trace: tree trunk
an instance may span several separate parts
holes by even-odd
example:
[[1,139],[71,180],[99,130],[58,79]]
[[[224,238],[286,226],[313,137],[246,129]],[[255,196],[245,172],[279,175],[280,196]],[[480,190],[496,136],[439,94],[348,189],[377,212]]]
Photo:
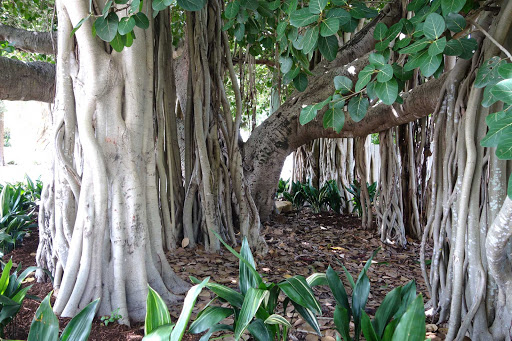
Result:
[[4,166],[5,164],[4,144],[5,140],[4,135],[5,134],[4,127],[4,109],[3,104],[0,100],[0,166]]

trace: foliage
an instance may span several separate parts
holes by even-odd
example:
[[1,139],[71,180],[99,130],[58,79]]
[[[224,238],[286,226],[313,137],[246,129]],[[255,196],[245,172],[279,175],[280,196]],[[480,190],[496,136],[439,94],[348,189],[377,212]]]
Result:
[[29,267],[21,273],[21,274],[18,278],[18,273],[21,268],[21,264],[16,268],[12,274],[10,274],[13,264],[11,258],[3,268],[0,280],[0,336],[4,337],[4,328],[15,316],[21,307],[27,293],[31,286],[21,287],[23,280],[31,273],[36,270],[36,267]]
[[99,302],[99,298],[89,304],[84,308],[72,319],[70,321],[59,337],[59,321],[54,313],[50,304],[50,299],[53,292],[50,292],[43,300],[36,312],[31,325],[27,341],[35,341],[39,340],[52,341],[62,341],[87,340],[89,336],[93,319],[95,315],[97,306]]
[[[262,278],[256,270],[256,265],[247,241],[244,237],[240,254],[219,238],[225,247],[239,259],[239,282],[240,292],[212,282],[205,285],[217,295],[199,314],[190,327],[190,333],[199,333],[207,331],[200,341],[207,341],[215,331],[233,331],[235,340],[239,339],[246,330],[257,340],[286,340],[291,324],[281,315],[275,313],[278,303],[278,297],[281,291],[286,295],[283,305],[285,311],[288,304],[292,303],[296,310],[314,329],[320,336],[320,328],[315,314],[321,314],[321,309],[319,303],[315,298],[308,280],[301,276],[295,276],[287,279],[277,284],[273,283],[264,283]],[[221,320],[234,314],[234,322],[233,326],[221,324]],[[211,305],[216,300],[229,303],[230,307],[224,307]],[[199,283],[198,279],[191,277],[193,283]]]
[[[497,102],[503,102],[503,110],[492,113],[486,117],[486,122],[489,128],[487,135],[481,141],[482,146],[487,147],[496,147],[495,153],[498,158],[504,160],[512,160],[512,64],[497,56],[496,56],[484,62],[477,74],[474,85],[477,89],[485,87],[482,102],[482,106],[489,107]],[[512,174],[508,182],[508,196],[512,199]]]
[[[335,326],[344,341],[358,341],[362,330],[366,339],[371,341],[398,340],[423,341],[425,337],[425,318],[422,294],[416,296],[416,286],[413,280],[403,287],[398,287],[387,294],[377,311],[372,321],[364,311],[370,291],[370,282],[367,276],[367,272],[371,264],[373,258],[379,250],[376,250],[365,264],[356,281],[343,265],[344,271],[352,290],[351,304],[350,305],[346,290],[338,274],[329,266],[325,275],[325,279],[335,298],[336,304],[334,315]],[[354,337],[349,334],[351,319],[354,324]]]
[[289,192],[283,192],[283,197],[287,200],[291,202],[292,202],[294,209],[299,209],[303,206],[305,201],[305,197],[302,188],[302,184],[298,181],[296,182],[292,181],[291,186],[289,189]]
[[102,321],[105,326],[108,326],[108,324],[115,322],[121,319],[122,317],[123,316],[119,314],[119,309],[117,309],[114,311],[109,315],[102,316],[100,320]]
[[[352,201],[354,206],[352,213],[357,211],[358,216],[362,216],[361,193],[361,185],[355,178],[353,182],[354,183],[350,184],[350,188],[346,187],[347,191],[353,195]],[[377,183],[375,182],[370,186],[368,182],[366,183],[369,195],[370,200],[370,204],[374,202],[377,187]]]
[[34,222],[32,216],[35,212],[36,206],[35,202],[40,199],[42,184],[38,179],[35,183],[27,176],[26,179],[26,184],[20,182],[15,184],[7,184],[2,188],[0,184],[1,195],[0,193],[0,252],[3,254],[10,252],[23,238],[30,229],[37,226]]
[[287,180],[279,179],[278,187],[276,195],[277,198],[282,198],[284,193],[288,190],[289,186],[290,179]]
[[328,205],[331,209],[337,213],[340,213],[342,202],[341,196],[338,188],[334,180],[330,180],[323,185],[318,191],[315,187],[308,183],[302,185],[302,191],[305,197],[307,202],[309,202],[314,213],[320,213],[323,207]]
[[11,147],[11,141],[10,143],[11,137],[10,131],[7,127],[4,131],[4,147]]
[[198,284],[192,287],[188,292],[185,298],[182,310],[176,324],[172,323],[166,304],[156,291],[149,287],[147,299],[145,324],[144,328],[145,334],[144,341],[148,341],[155,340],[155,341],[166,340],[178,341],[182,339],[196,301],[199,294],[209,281],[209,277]]

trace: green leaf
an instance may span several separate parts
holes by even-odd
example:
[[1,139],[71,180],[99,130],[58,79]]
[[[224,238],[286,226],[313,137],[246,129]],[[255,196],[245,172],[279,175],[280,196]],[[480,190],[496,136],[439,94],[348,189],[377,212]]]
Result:
[[200,283],[190,288],[185,298],[181,312],[174,328],[171,334],[171,341],[177,341],[181,340],[185,331],[186,327],[188,323],[193,309],[197,298],[201,291],[207,284],[209,280],[209,276]]
[[245,24],[243,23],[237,23],[234,30],[234,35],[237,41],[242,41],[244,37],[245,33]]
[[446,24],[443,17],[436,13],[430,13],[427,17],[423,26],[423,31],[426,37],[430,39],[438,39],[444,32],[446,28]]
[[373,82],[368,83],[367,88],[366,86],[366,91],[369,99],[372,100],[377,99],[378,97],[375,91],[375,86],[376,82],[373,81]]
[[332,128],[338,133],[341,131],[344,125],[345,121],[345,117],[344,112],[342,109],[336,108],[329,108],[324,114],[323,121],[323,125],[325,129]]
[[148,292],[146,306],[146,313],[144,329],[146,335],[150,334],[154,330],[159,327],[167,324],[171,324],[171,320],[169,312],[167,306],[163,300],[158,293],[148,286]]
[[390,105],[394,103],[398,95],[398,84],[394,78],[393,78],[388,81],[384,82],[377,82],[375,85],[375,91],[380,100],[385,104]]
[[58,319],[53,312],[50,304],[50,300],[52,293],[51,291],[44,299],[37,310],[32,321],[27,341],[48,340],[57,340],[59,333],[59,323]]
[[401,292],[401,302],[400,306],[398,310],[394,315],[394,319],[400,319],[405,312],[408,306],[413,302],[416,297],[416,285],[414,280],[412,280],[404,286],[402,287]]
[[420,293],[413,302],[409,306],[404,314],[401,318],[397,326],[393,335],[392,341],[400,341],[404,340],[415,341],[423,341],[425,338],[425,316],[424,309],[423,298]]
[[273,339],[270,333],[269,328],[265,324],[262,319],[257,318],[251,323],[249,325],[247,329],[256,341],[272,341]]
[[296,89],[301,92],[307,89],[308,83],[307,75],[305,73],[301,72],[294,78],[293,82]]
[[459,56],[464,59],[469,59],[473,56],[473,52],[478,46],[478,44],[474,38],[465,39],[467,38],[463,38],[459,39],[452,39],[448,41],[444,52],[446,55],[455,56]]
[[102,17],[106,17],[106,16],[108,13],[111,7],[113,1],[112,0],[108,0],[105,5],[102,11]]
[[120,52],[123,50],[124,46],[125,46],[126,36],[122,36],[118,33],[117,33],[113,40],[110,43],[110,44],[115,51]]
[[360,95],[351,99],[348,104],[348,110],[351,117],[354,122],[358,122],[362,120],[366,114],[367,111],[369,106],[369,101],[361,95]]
[[309,9],[311,13],[315,14],[319,14],[323,11],[327,4],[327,0],[311,0],[309,3]]
[[300,316],[314,329],[317,334],[321,336],[320,325],[319,327],[318,321],[314,313],[309,309],[308,309],[293,301],[291,301],[295,309]]
[[386,64],[386,61],[384,56],[380,54],[375,53],[371,53],[369,56],[369,63],[377,68],[378,68]]
[[510,63],[503,63],[505,64],[501,64],[498,68],[498,72],[501,77],[506,78],[512,78],[512,64]]
[[336,90],[340,90],[341,94],[346,94],[352,92],[352,89],[353,85],[352,80],[345,76],[338,76],[334,77],[334,83]]
[[291,69],[293,65],[293,60],[291,57],[287,56],[281,56],[279,57],[280,69],[283,74],[284,74],[288,73]]
[[282,316],[277,314],[273,314],[267,318],[264,322],[266,324],[272,324],[281,325],[290,328],[292,327],[290,323]]
[[159,11],[163,10],[168,6],[165,4],[165,0],[153,0],[152,3],[152,9],[155,11]]
[[311,287],[319,285],[327,285],[327,282],[326,275],[322,273],[315,273],[306,278],[306,280],[309,286]]
[[331,101],[332,97],[333,96],[329,96],[328,98],[321,102],[314,105],[314,106],[316,110],[320,110]]
[[380,341],[380,339],[375,331],[371,322],[370,319],[366,313],[366,312],[362,311],[362,318],[361,323],[363,334],[365,337],[367,341]]
[[466,26],[466,22],[465,18],[461,15],[456,13],[449,13],[445,18],[446,23],[447,27],[450,31],[457,32],[459,32],[463,30]]
[[320,35],[323,37],[331,36],[336,34],[339,29],[340,23],[338,19],[336,18],[328,18],[322,22],[320,26]]
[[428,53],[430,56],[434,56],[443,53],[444,50],[446,46],[446,37],[442,37],[442,38],[436,40],[432,42],[433,43],[429,46]]
[[[12,259],[9,259],[8,263],[5,266],[2,272],[2,274],[0,278],[0,294],[3,295],[8,286],[9,282],[10,271],[12,267]],[[4,197],[7,190],[7,187],[3,187],[5,188],[2,191],[2,197]]]
[[92,324],[93,319],[96,313],[96,309],[100,299],[99,298],[94,301],[90,303],[75,316],[67,325],[62,334],[60,338],[61,341],[87,340],[89,336],[91,330]]
[[130,16],[131,17],[123,17],[120,21],[118,26],[118,30],[119,34],[124,35],[132,31],[135,26],[135,20],[134,18]]
[[[244,237],[242,243],[240,254],[242,258],[246,260],[246,262],[239,261],[239,286],[242,296],[246,294],[249,288],[257,288],[259,284],[258,280],[253,274],[252,269],[256,270],[256,265],[253,257],[246,237]],[[247,264],[246,263],[250,264],[250,268]]]
[[421,72],[424,77],[429,77],[433,75],[437,70],[441,64],[443,59],[443,55],[441,54],[433,56],[430,56],[427,52],[422,58],[420,62],[421,62],[420,68]]
[[201,333],[212,327],[221,321],[234,313],[234,310],[230,308],[216,307],[206,307],[200,314],[190,326],[189,332],[193,334]]
[[71,38],[82,25],[83,23],[89,19],[91,15],[90,14],[80,20],[75,26],[72,30],[70,34],[70,36]]
[[387,41],[391,42],[392,40],[396,38],[396,36],[400,33],[403,28],[403,24],[401,21],[391,26],[387,31],[384,40]]
[[407,9],[409,11],[413,11],[415,12],[424,7],[429,0],[413,0],[408,4]]
[[445,16],[451,13],[457,13],[463,8],[466,3],[466,0],[441,0],[441,5],[442,11]]
[[237,323],[235,327],[235,335],[234,333],[235,340],[238,340],[242,334],[247,328],[250,322],[253,318],[262,302],[268,293],[268,291],[259,289],[249,288],[249,289],[244,299],[244,301],[238,317]]
[[335,18],[339,20],[340,27],[347,24],[351,21],[351,17],[350,13],[345,10],[341,8],[332,8],[327,12],[326,17],[327,18]]
[[307,29],[304,35],[303,42],[303,48],[302,50],[304,54],[308,54],[314,50],[317,44],[319,33],[319,26],[315,26]]
[[347,294],[343,284],[337,273],[333,270],[331,266],[329,266],[326,272],[327,281],[330,288],[336,301],[337,305],[341,306],[341,307],[345,308],[349,315],[351,312]]
[[177,4],[183,9],[187,11],[197,11],[202,9],[206,3],[206,0],[177,0]]
[[351,5],[351,12],[350,12],[353,18],[358,19],[369,18],[373,18],[377,16],[378,15],[378,11],[372,8],[368,8],[364,3],[360,2],[353,2]]
[[421,51],[427,47],[430,43],[429,39],[424,38],[420,40],[415,42],[408,46],[399,50],[400,55],[401,54],[412,54]]
[[486,122],[489,128],[489,129],[486,135],[481,141],[481,145],[485,147],[496,147],[501,141],[503,136],[507,136],[512,134],[512,114],[502,111],[493,113],[486,117]]
[[368,65],[359,72],[358,76],[358,80],[356,83],[355,88],[355,92],[359,92],[360,91],[370,82],[371,78],[375,71],[375,67],[372,65]]
[[512,199],[512,173],[510,177],[509,176],[508,185],[507,194],[510,199]]
[[133,16],[133,17],[135,21],[135,25],[140,28],[145,29],[149,28],[149,20],[145,14],[141,12],[139,12],[134,15]]
[[384,23],[380,22],[375,26],[374,33],[374,39],[380,41],[385,39],[388,29],[388,28]]
[[512,79],[506,79],[497,83],[491,90],[492,95],[498,100],[502,101],[509,104],[512,104]]
[[349,331],[350,329],[349,325],[350,321],[350,315],[348,311],[343,307],[337,304],[334,313],[334,322],[337,330],[345,341],[349,341],[353,340],[351,339]]
[[478,71],[475,79],[474,86],[477,88],[482,88],[488,85],[493,85],[497,83],[502,80],[502,78],[499,72],[499,67],[503,62],[500,57],[496,56],[484,62]]
[[285,13],[289,15],[296,10],[298,2],[298,0],[286,0],[286,2],[285,2],[288,6],[284,8]]
[[377,75],[377,81],[380,82],[386,82],[392,79],[393,77],[393,69],[392,65],[387,64],[383,64],[379,69],[379,71]]
[[297,275],[298,276],[291,277],[280,283],[278,285],[281,289],[291,300],[300,305],[308,309],[317,313],[321,314],[321,308],[306,280],[303,276]]
[[117,14],[113,12],[108,14],[106,18],[102,17],[98,17],[95,22],[94,25],[96,29],[97,35],[103,40],[107,42],[111,42],[115,37],[117,33],[119,21]]
[[489,107],[493,104],[497,102],[498,100],[494,95],[492,92],[492,90],[494,86],[486,86],[484,89],[483,98],[481,104],[484,107]]
[[336,57],[338,50],[338,41],[335,35],[331,35],[333,36],[323,37],[319,37],[318,43],[318,47],[323,57],[330,61],[334,60]]
[[320,15],[311,13],[308,7],[304,7],[304,8],[294,11],[290,16],[290,23],[292,26],[299,27],[303,27],[308,25],[317,21]]
[[[377,336],[382,337],[386,326],[393,317],[398,310],[400,306],[401,300],[401,287],[397,287],[388,293],[385,297],[375,314],[375,318],[373,322]],[[364,326],[363,331],[364,333]]]
[[226,7],[224,13],[226,18],[231,19],[235,18],[237,15],[240,9],[240,5],[239,1],[235,0],[235,1],[229,3]]
[[159,327],[153,330],[151,333],[144,336],[143,341],[155,341],[170,340],[170,336],[174,328],[174,324],[167,324]]
[[[209,282],[206,286],[218,296],[229,303],[233,306],[237,308],[241,308],[244,298],[245,297],[238,292],[232,289],[222,285],[213,282]],[[192,276],[190,278],[195,285],[201,282]]]
[[314,119],[317,115],[318,110],[317,109],[316,110],[314,105],[308,105],[301,110],[299,118],[300,125],[304,125],[308,123]]
[[512,135],[507,134],[502,137],[498,146],[496,150],[496,155],[499,159],[504,160],[511,160],[512,158]]

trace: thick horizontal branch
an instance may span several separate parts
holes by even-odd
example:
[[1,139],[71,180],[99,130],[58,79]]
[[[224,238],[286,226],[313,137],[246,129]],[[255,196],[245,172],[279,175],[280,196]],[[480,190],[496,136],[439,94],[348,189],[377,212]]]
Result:
[[0,24],[0,41],[8,41],[17,49],[28,52],[45,54],[48,55],[54,55],[56,50],[57,37],[56,33],[44,32],[37,32],[24,30]]
[[31,100],[45,102],[53,102],[55,94],[55,65],[43,62],[37,62],[25,63],[18,60],[2,57],[0,57],[0,100],[23,101],[29,101]]
[[[254,62],[255,64],[271,66],[273,67],[277,64],[274,61],[266,59],[255,59]],[[233,58],[232,59],[233,63],[236,64],[240,62],[240,58],[236,57],[235,57]]]

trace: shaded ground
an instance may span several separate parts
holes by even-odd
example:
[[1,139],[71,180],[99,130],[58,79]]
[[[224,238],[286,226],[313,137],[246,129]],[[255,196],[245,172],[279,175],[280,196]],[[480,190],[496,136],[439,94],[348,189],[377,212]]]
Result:
[[[367,307],[368,314],[372,316],[386,294],[396,286],[403,285],[412,279],[417,281],[418,290],[428,300],[428,294],[422,278],[419,262],[419,243],[410,240],[407,250],[380,243],[378,234],[360,229],[360,222],[357,218],[324,213],[319,215],[304,212],[277,216],[261,228],[269,247],[269,253],[264,256],[256,256],[257,269],[266,281],[278,282],[287,277],[300,274],[306,277],[316,272],[325,272],[329,264],[337,271],[342,271],[341,262],[356,277],[366,261],[375,249],[381,248],[368,272],[371,285],[371,291]],[[169,255],[173,267],[177,274],[186,280],[191,275],[201,279],[210,275],[212,281],[237,288],[238,260],[227,251],[217,254],[208,254],[202,249],[191,250],[180,248]],[[113,323],[106,327],[96,318],[89,340],[142,340],[143,328],[142,324],[134,324],[131,328]],[[27,298],[16,320],[6,331],[9,338],[26,339],[31,321],[40,302]],[[333,321],[334,301],[328,288],[319,287],[315,290],[323,309],[323,316],[319,319],[324,337],[322,341],[334,341]],[[37,236],[33,235],[25,240],[23,247],[14,250],[10,255],[16,263],[22,262],[23,266],[35,265],[34,259],[37,248]],[[288,308],[287,315],[294,327],[290,335],[292,339],[315,341],[320,339],[311,333],[311,328]],[[51,289],[51,284],[32,283],[32,287],[28,294],[44,297]],[[205,289],[201,294],[196,306],[195,312],[205,306],[214,295]],[[171,308],[171,315],[175,321],[179,315],[181,306]],[[62,329],[69,319],[60,319]],[[194,335],[186,339],[198,339]],[[437,336],[443,338],[442,332]]]

